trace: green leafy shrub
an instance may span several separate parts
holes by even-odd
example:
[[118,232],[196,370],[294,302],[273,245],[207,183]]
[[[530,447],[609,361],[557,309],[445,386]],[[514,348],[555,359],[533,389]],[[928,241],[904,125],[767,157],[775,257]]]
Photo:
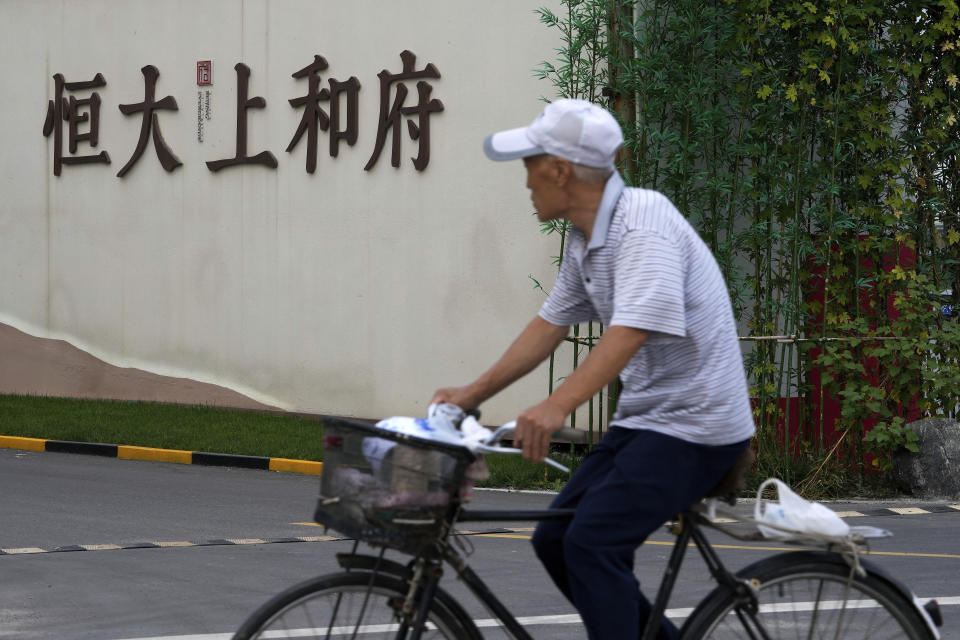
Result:
[[[960,308],[960,106],[957,75],[960,70],[960,17],[956,0],[830,0],[779,2],[768,0],[563,0],[563,12],[540,11],[542,22],[559,32],[563,44],[556,59],[538,69],[559,94],[601,102],[619,117],[627,137],[620,165],[628,184],[661,190],[690,218],[721,264],[749,350],[744,357],[755,405],[760,467],[813,490],[834,464],[859,487],[871,482],[872,459],[883,469],[894,449],[911,444],[902,426],[913,417],[957,414],[960,346],[955,316],[939,313],[942,304]],[[842,403],[835,424],[825,410],[831,397]]]

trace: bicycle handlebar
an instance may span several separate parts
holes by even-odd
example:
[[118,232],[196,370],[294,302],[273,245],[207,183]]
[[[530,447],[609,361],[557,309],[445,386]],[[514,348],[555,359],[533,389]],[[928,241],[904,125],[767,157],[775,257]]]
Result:
[[[492,453],[521,453],[522,449],[510,447],[502,447],[497,444],[502,440],[511,437],[516,428],[516,421],[510,421],[497,428],[489,438],[482,444],[478,448],[479,450]],[[585,442],[586,438],[584,433],[568,427],[563,427],[553,435],[553,439],[563,438],[575,442]],[[544,458],[545,463],[566,473],[570,472],[569,468],[549,458]]]
[[[488,453],[506,453],[515,454],[523,452],[518,448],[499,446],[499,442],[506,438],[510,438],[516,429],[516,421],[510,421],[500,426],[485,440],[470,447],[476,451]],[[465,410],[455,404],[443,402],[431,403],[427,410],[428,420],[436,415],[445,416],[460,430],[464,417],[469,416],[479,420],[480,410],[474,409]],[[570,442],[580,444],[586,443],[586,433],[567,427],[563,427],[552,435],[553,439],[564,439]],[[547,457],[544,462],[566,473],[570,472],[569,468]]]
[[[587,434],[583,431],[568,427],[563,427],[552,435],[553,440],[562,440],[577,444],[587,444]],[[516,421],[510,421],[495,430],[492,436],[487,440],[486,444],[493,444],[507,438],[512,434],[516,427]]]

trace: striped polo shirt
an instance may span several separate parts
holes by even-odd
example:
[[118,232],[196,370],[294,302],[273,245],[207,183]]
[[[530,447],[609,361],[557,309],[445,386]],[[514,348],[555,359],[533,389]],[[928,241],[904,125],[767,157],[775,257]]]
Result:
[[727,445],[748,439],[755,432],[734,317],[724,280],[712,253],[688,222],[662,193],[626,187],[616,172],[606,184],[588,246],[582,231],[572,228],[556,283],[539,314],[544,320],[560,327],[596,320],[607,326],[625,326],[648,331],[648,338],[621,373],[622,389],[612,426],[652,430],[692,442],[710,445]]

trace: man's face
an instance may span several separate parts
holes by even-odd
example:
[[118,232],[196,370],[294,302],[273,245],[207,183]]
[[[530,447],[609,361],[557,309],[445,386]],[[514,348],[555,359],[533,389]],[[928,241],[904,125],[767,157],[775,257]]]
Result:
[[531,198],[539,220],[545,222],[563,217],[568,207],[567,197],[561,186],[557,163],[562,161],[547,155],[538,155],[529,157],[523,159],[527,172],[527,187],[531,193]]

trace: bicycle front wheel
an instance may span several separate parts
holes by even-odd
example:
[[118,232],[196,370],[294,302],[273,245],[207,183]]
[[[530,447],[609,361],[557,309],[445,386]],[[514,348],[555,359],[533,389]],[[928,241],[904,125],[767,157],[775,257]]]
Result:
[[[408,638],[412,631],[412,615],[404,615],[402,609],[409,590],[408,583],[388,575],[363,572],[350,572],[319,577],[297,585],[277,595],[254,612],[235,634],[232,640],[258,640],[290,638],[361,638],[365,640]],[[439,597],[434,599],[421,638],[428,640],[442,639],[455,640],[475,637],[475,627],[472,632],[450,608],[459,606],[439,591]]]
[[786,553],[760,562],[738,573],[738,578],[750,581],[757,594],[758,611],[752,616],[736,605],[734,596],[727,588],[717,588],[698,606],[682,629],[681,637],[714,640],[740,640],[744,638],[805,639],[883,640],[887,639],[928,640],[931,634],[913,604],[903,592],[884,578],[869,572],[863,577],[854,575],[850,581],[850,567],[834,554],[811,552]]

